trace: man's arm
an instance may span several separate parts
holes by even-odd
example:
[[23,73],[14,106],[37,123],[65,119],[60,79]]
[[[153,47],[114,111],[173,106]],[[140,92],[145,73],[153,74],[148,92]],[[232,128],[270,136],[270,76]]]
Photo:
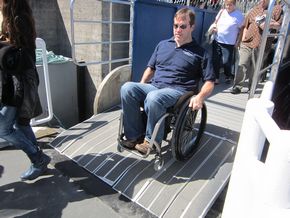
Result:
[[[283,10],[280,4],[279,4],[275,6],[273,10],[272,16],[270,22],[270,27],[268,28],[272,29],[279,30],[281,26],[283,18]],[[263,30],[264,30],[265,24],[265,22],[264,22],[258,26]]]
[[[271,19],[269,28],[272,29],[279,30],[279,29],[281,25],[278,21],[276,21],[273,19]],[[265,22],[261,23],[259,26],[263,31],[265,27]]]
[[201,109],[204,101],[207,96],[209,96],[214,88],[214,82],[212,81],[206,81],[203,85],[199,93],[195,96],[194,96],[190,99],[189,106],[190,107],[194,110]]
[[244,25],[241,35],[241,42],[249,40],[245,37],[247,36],[248,27],[245,27]]
[[152,77],[153,77],[155,70],[151,69],[153,68],[147,67],[143,74],[142,78],[140,82],[141,83],[145,83],[149,82]]
[[238,49],[242,40],[244,30],[245,26],[242,26],[239,30],[239,31],[235,45],[236,49],[237,47]]

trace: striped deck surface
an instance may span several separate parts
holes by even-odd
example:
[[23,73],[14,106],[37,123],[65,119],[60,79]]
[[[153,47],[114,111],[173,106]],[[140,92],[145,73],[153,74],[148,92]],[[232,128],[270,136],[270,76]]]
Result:
[[231,172],[235,151],[242,122],[245,107],[248,95],[244,93],[237,95],[230,94],[228,90],[229,86],[225,85],[219,85],[215,88],[215,92],[207,100],[208,115],[206,131],[202,139],[198,152],[186,162],[180,162],[173,159],[167,142],[163,142],[163,156],[165,160],[164,167],[159,171],[155,171],[153,167],[154,163],[154,155],[150,155],[147,159],[143,159],[127,151],[121,153],[117,151],[117,139],[120,110],[119,106],[105,113],[98,114],[83,122],[61,133],[51,144],[57,151],[73,160],[79,165],[105,182],[118,192],[127,197],[158,217],[204,217],[228,181]]

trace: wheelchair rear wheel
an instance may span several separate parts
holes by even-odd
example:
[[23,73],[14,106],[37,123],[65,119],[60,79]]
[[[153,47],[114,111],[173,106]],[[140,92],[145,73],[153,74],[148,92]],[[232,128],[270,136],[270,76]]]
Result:
[[187,103],[183,105],[176,120],[172,135],[171,143],[171,147],[173,155],[176,160],[185,160],[191,157],[196,151],[205,128],[207,116],[207,111],[205,103],[201,110],[197,110],[193,111],[188,106],[188,100]]

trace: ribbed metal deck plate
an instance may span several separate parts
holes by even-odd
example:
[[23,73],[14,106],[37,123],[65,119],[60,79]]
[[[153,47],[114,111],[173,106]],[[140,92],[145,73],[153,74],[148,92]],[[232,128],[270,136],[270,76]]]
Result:
[[186,162],[179,162],[174,160],[168,147],[167,142],[163,142],[163,147],[165,164],[161,171],[156,172],[153,167],[154,163],[154,154],[145,159],[136,156],[126,151],[121,153],[117,151],[117,138],[119,121],[120,109],[116,108],[110,111],[96,115],[85,121],[61,133],[51,144],[51,145],[62,154],[72,159],[80,166],[84,168],[108,184],[113,188],[155,215],[159,217],[204,217],[227,182],[230,175],[236,146],[247,98],[247,94],[232,95],[225,91],[221,87],[207,100],[208,118],[206,131],[202,139],[198,152]]

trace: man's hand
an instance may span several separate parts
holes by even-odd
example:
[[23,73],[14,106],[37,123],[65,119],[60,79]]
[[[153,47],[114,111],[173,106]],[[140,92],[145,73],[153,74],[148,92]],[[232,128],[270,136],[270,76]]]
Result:
[[214,82],[212,81],[206,81],[202,87],[201,88],[200,92],[195,96],[191,97],[189,104],[189,107],[193,108],[191,109],[193,110],[197,110],[202,108],[205,98],[210,95],[214,87]]
[[198,95],[191,97],[189,104],[189,107],[191,107],[193,111],[196,110],[197,110],[201,109],[203,105],[204,99]]
[[[272,29],[279,30],[279,29],[281,25],[281,24],[273,19],[271,19],[269,28]],[[265,27],[265,22],[261,23],[259,26],[263,31]]]

